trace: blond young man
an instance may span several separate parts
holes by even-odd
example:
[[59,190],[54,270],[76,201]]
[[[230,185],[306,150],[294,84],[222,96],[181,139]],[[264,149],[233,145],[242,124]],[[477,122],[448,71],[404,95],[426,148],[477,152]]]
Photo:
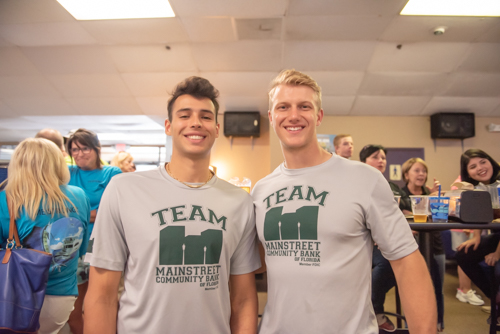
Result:
[[320,88],[312,78],[295,70],[284,70],[273,82],[269,97],[270,101],[269,120],[280,141],[285,161],[271,174],[257,183],[252,193],[256,210],[257,232],[265,250],[269,284],[268,299],[260,327],[260,333],[353,333],[376,334],[379,330],[370,299],[371,264],[373,241],[377,243],[383,255],[390,260],[397,279],[411,334],[436,333],[436,305],[429,273],[406,221],[393,199],[392,192],[380,172],[364,164],[340,158],[321,149],[316,138],[316,130],[323,118]]
[[[91,260],[89,289],[85,303],[85,334],[188,333],[255,333],[257,325],[257,297],[253,271],[261,267],[257,249],[252,198],[244,191],[216,177],[209,169],[210,153],[215,140],[219,135],[217,91],[207,80],[199,77],[190,77],[177,86],[168,104],[168,118],[165,122],[166,134],[172,137],[173,146],[171,161],[155,170],[145,172],[127,173],[113,180],[105,191],[97,218],[97,223],[91,238],[93,245]],[[118,304],[117,295],[119,280],[124,269],[124,291]]]
[[340,134],[335,136],[333,144],[334,144],[335,153],[338,155],[347,159],[350,159],[353,153],[353,148],[354,148],[352,136],[347,134]]

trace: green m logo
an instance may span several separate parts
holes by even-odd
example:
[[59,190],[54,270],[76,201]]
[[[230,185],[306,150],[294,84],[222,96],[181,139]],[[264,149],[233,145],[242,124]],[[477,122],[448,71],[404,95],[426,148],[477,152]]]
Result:
[[317,240],[317,234],[318,216],[319,206],[305,206],[296,210],[296,213],[288,213],[282,214],[283,207],[276,207],[269,210],[266,214],[264,225],[264,238],[266,241],[279,240]]
[[209,229],[204,231],[199,236],[195,235],[185,236],[185,226],[168,226],[160,231],[159,250],[159,265],[168,265],[219,264],[223,241],[222,231]]

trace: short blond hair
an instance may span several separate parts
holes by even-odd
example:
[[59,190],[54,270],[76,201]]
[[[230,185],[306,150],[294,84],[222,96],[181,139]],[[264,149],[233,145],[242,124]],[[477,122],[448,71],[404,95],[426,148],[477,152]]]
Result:
[[341,141],[341,139],[348,137],[353,137],[349,134],[339,134],[334,137],[334,139],[333,143],[335,148],[339,146]]
[[129,158],[131,158],[133,161],[133,158],[130,153],[124,151],[120,151],[114,156],[110,164],[111,166],[115,166],[120,168],[121,170],[123,167],[123,162]]
[[51,141],[41,138],[28,138],[21,142],[14,151],[8,169],[8,175],[7,184],[5,188],[6,195],[10,198],[12,205],[12,213],[18,219],[23,208],[31,220],[35,220],[41,205],[44,211],[52,214],[52,218],[55,213],[63,214],[68,217],[68,210],[66,202],[68,202],[76,209],[74,205],[64,193],[60,187],[67,184],[70,178],[69,170],[59,148]]
[[315,80],[309,76],[305,74],[294,69],[290,69],[281,71],[276,78],[272,81],[269,93],[269,110],[273,109],[272,108],[272,100],[276,90],[278,86],[283,85],[301,86],[301,85],[309,87],[315,92],[316,96],[316,104],[319,111],[322,106],[322,97],[321,88]]
[[[419,163],[423,165],[425,169],[427,174],[428,174],[428,167],[424,160],[420,158],[416,157],[418,158],[411,158],[402,164],[402,173],[403,179],[407,185],[408,183],[408,179],[406,178],[406,174],[407,174],[414,164]],[[426,175],[425,184],[427,181],[427,177]]]

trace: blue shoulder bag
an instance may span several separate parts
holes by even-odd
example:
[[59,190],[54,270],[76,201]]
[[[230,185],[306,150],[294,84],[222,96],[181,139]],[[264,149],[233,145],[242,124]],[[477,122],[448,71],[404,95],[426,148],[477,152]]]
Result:
[[0,265],[0,334],[11,333],[36,334],[39,328],[39,318],[44,298],[48,279],[49,269],[52,259],[52,254],[32,249],[23,248],[19,238],[17,228],[9,199],[7,199],[10,217],[9,237],[6,245],[6,249],[0,251],[0,259],[3,259]]

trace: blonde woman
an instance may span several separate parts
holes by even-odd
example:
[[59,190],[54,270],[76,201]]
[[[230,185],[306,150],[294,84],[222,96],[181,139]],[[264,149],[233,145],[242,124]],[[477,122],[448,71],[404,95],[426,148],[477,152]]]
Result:
[[87,247],[86,235],[90,217],[90,203],[82,189],[67,185],[70,175],[61,151],[53,142],[40,138],[29,138],[20,143],[14,152],[8,168],[8,176],[6,187],[0,194],[0,228],[1,246],[5,248],[5,241],[8,237],[10,216],[7,204],[7,196],[11,202],[11,212],[15,217],[20,239],[24,247],[36,249],[52,253],[53,259],[51,264],[45,298],[41,312],[39,334],[58,333],[68,319],[78,294],[76,273],[79,256],[85,255]]
[[130,153],[123,151],[119,151],[113,158],[110,164],[111,166],[115,166],[119,168],[120,168],[123,173],[132,172],[136,171],[135,170],[135,166],[133,162],[133,158]]
[[[428,195],[438,191],[440,183],[435,178],[432,189],[426,186],[428,175],[428,167],[424,160],[420,158],[412,158],[403,163],[402,168],[402,172],[403,178],[406,183],[405,187],[402,188],[401,207],[402,210],[411,213],[411,203],[409,195]],[[444,328],[444,298],[443,291],[445,264],[445,254],[440,231],[436,231],[431,234],[432,242],[432,250],[433,256],[431,259],[431,264],[430,271],[432,280],[434,284],[436,299],[438,314],[438,332],[442,332]]]

